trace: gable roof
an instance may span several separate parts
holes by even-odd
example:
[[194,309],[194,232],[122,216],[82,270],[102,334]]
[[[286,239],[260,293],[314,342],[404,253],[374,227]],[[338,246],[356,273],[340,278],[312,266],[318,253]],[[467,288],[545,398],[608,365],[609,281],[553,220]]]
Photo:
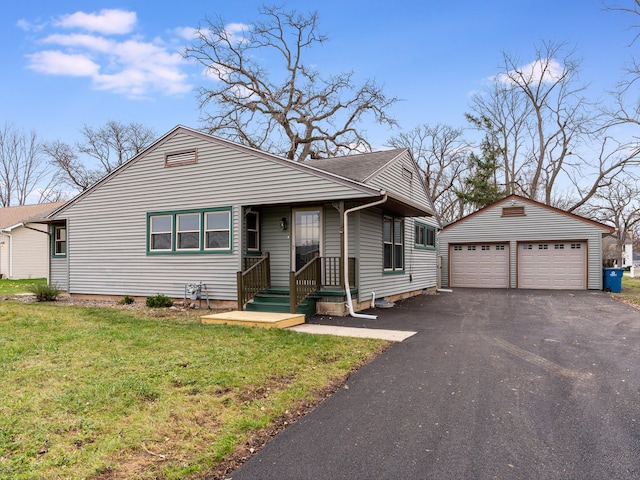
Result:
[[20,225],[31,219],[43,217],[65,204],[67,202],[56,202],[52,203],[19,206],[0,208],[0,229],[7,230]]
[[384,151],[350,155],[331,158],[309,160],[304,162],[304,164],[347,178],[355,180],[364,183],[408,150],[406,148]]
[[[369,179],[391,162],[398,158],[407,149],[399,149],[383,152],[345,156],[327,160],[327,164],[324,169],[314,163],[322,161],[297,162],[249,147],[199,131],[184,126],[178,125],[157,140],[144,150],[101,179],[88,189],[79,194],[69,202],[53,211],[49,214],[49,218],[53,218],[109,180],[113,178],[151,152],[160,147],[169,140],[180,133],[185,133],[194,137],[243,152],[327,179],[355,189],[362,192],[362,198],[380,197],[386,193],[384,189],[374,186],[365,184],[360,178]],[[391,204],[397,207],[401,206],[413,215],[434,215],[430,208],[416,204],[405,199],[401,199],[394,195],[389,195]],[[339,162],[344,165],[338,167]],[[332,169],[330,164],[334,165]]]
[[516,200],[550,210],[556,213],[587,223],[600,228],[610,233],[616,230],[615,228],[576,214],[571,213],[555,207],[550,206],[534,200],[514,194],[512,194],[488,206],[482,208],[462,218],[443,227],[442,230],[446,230],[488,210],[496,207],[512,200]]

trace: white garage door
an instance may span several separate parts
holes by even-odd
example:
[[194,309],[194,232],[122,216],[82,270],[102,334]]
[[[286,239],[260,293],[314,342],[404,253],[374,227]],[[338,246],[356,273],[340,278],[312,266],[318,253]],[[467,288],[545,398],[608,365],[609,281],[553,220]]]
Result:
[[509,245],[505,243],[500,244],[470,245],[450,245],[450,287],[501,288],[509,288]]
[[586,289],[586,242],[547,242],[545,243],[519,243],[518,248],[518,288],[545,289]]

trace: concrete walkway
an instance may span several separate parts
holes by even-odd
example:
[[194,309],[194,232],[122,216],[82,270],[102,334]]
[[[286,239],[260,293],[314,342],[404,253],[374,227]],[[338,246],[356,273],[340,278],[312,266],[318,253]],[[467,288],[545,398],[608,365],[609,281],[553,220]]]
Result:
[[288,328],[291,330],[304,333],[343,336],[361,338],[369,338],[385,340],[395,342],[401,342],[418,333],[414,331],[405,331],[381,329],[335,326],[330,325],[308,324],[304,324]]

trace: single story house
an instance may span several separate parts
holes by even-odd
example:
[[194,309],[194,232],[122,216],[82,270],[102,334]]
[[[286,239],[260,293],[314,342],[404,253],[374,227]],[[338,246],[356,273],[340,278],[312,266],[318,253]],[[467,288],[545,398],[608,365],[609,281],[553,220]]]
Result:
[[30,222],[33,220],[38,219],[64,204],[63,202],[49,203],[0,208],[0,277],[5,278],[16,279],[49,278],[49,248],[50,240],[46,225]]
[[442,286],[455,287],[599,290],[603,289],[602,261],[603,236],[610,234],[614,229],[598,222],[516,195],[511,195],[444,227],[440,233],[438,249],[440,258]]
[[49,216],[48,220],[52,238],[51,263],[52,281],[72,295],[149,296],[159,293],[182,299],[187,284],[203,282],[209,298],[215,306],[243,309],[254,303],[261,292],[272,291],[287,296],[292,309],[310,294],[317,302],[317,312],[343,315],[350,296],[354,311],[369,307],[374,296],[391,300],[416,294],[437,285],[436,222],[432,205],[415,162],[407,148],[300,163],[262,152],[179,125],[136,156]]

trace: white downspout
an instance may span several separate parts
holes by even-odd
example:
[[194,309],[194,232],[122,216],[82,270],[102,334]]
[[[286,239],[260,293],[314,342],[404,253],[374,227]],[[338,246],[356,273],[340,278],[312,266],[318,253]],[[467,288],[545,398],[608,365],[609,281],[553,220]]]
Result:
[[348,231],[348,214],[360,210],[372,207],[387,202],[387,196],[386,191],[382,190],[380,193],[384,196],[382,199],[371,203],[354,207],[344,211],[343,215],[344,231],[344,246],[343,250],[344,260],[344,281],[347,300],[347,305],[350,315],[355,318],[377,319],[377,315],[371,315],[354,313],[351,295],[350,293],[348,261],[348,246],[349,242]]

